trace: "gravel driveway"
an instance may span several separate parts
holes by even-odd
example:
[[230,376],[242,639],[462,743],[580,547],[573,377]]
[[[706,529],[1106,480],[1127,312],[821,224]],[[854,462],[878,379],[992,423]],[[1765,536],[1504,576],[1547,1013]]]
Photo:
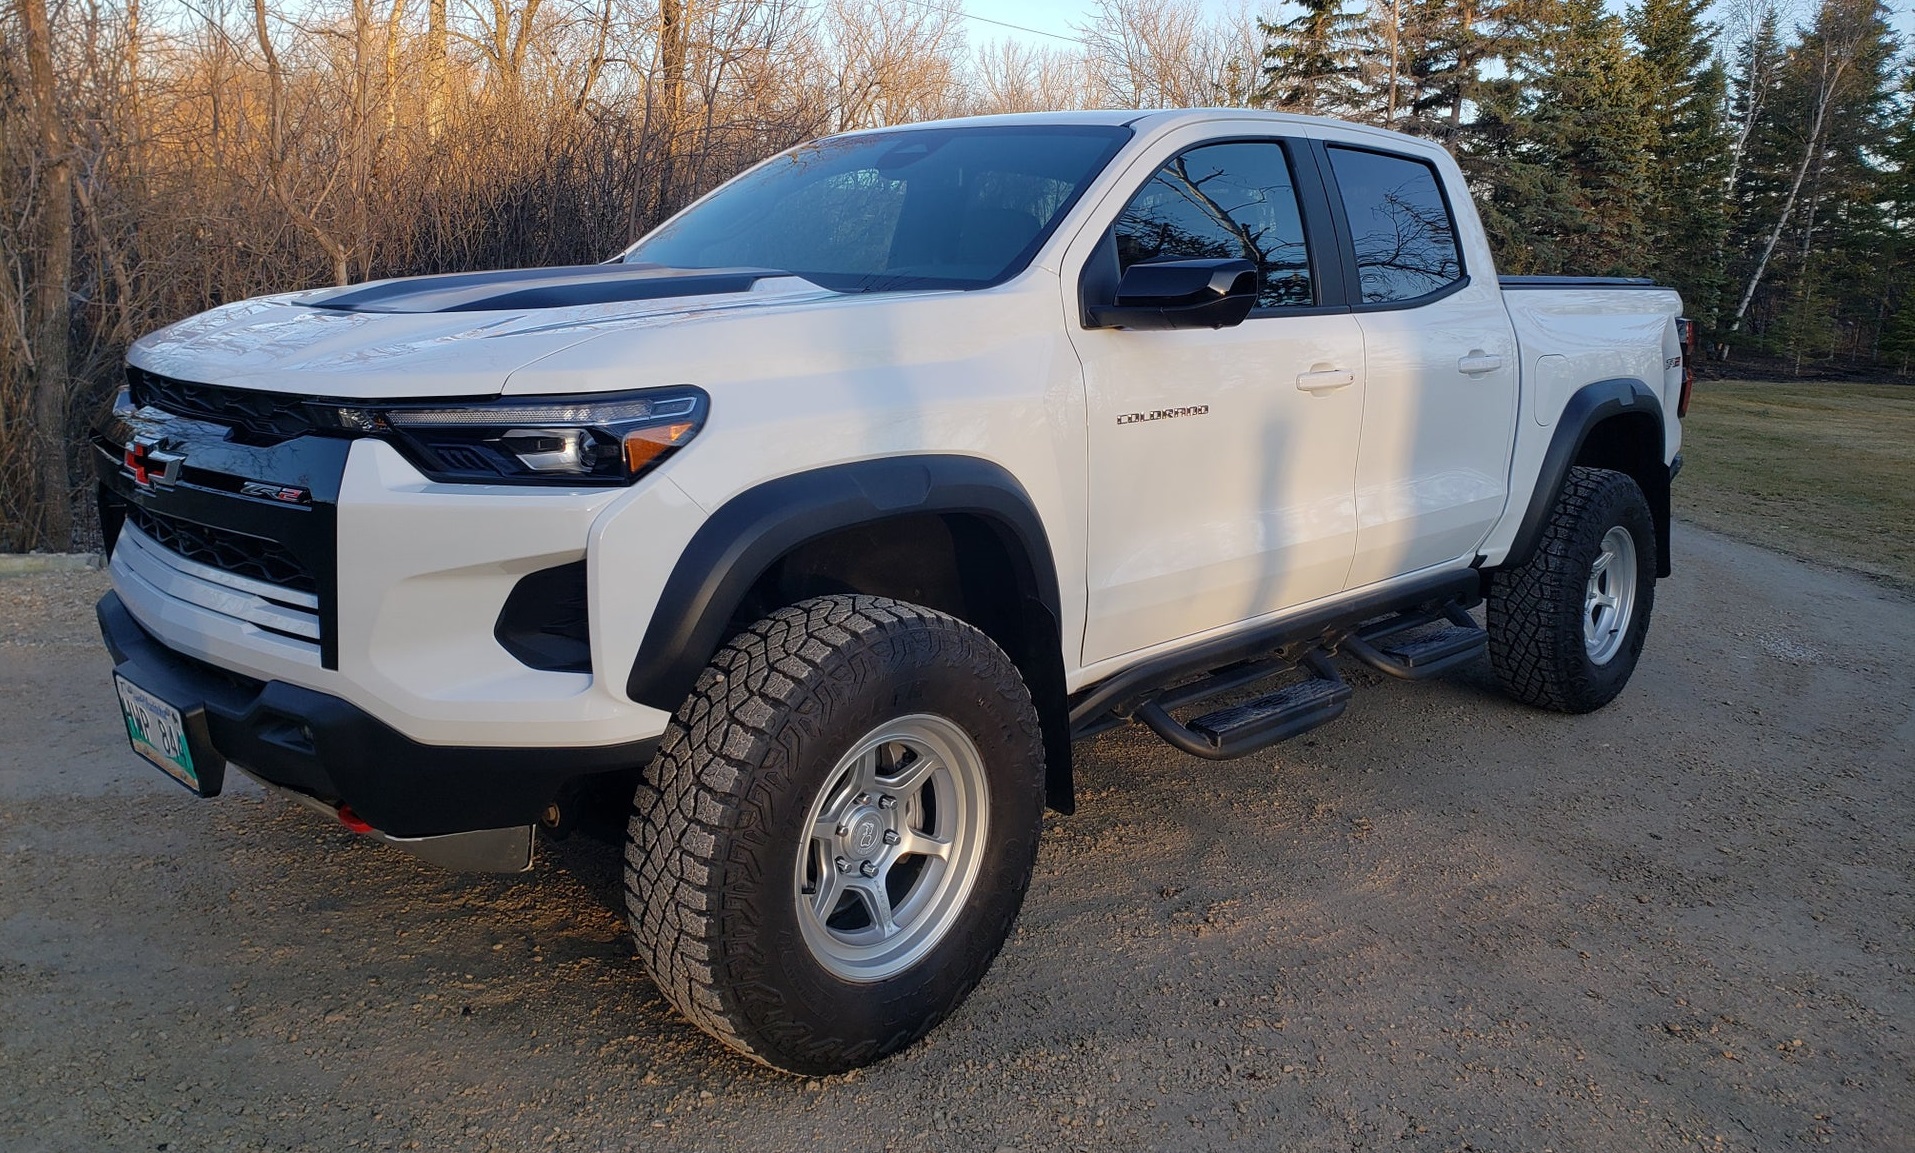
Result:
[[1137,730],[1080,745],[1080,814],[1051,820],[1022,924],[980,990],[930,1041],[866,1072],[820,1082],[789,1079],[732,1057],[673,1016],[638,968],[619,914],[615,850],[579,837],[544,847],[534,873],[508,879],[445,874],[274,800],[244,782],[215,802],[196,801],[128,752],[90,615],[100,573],[8,578],[0,591],[0,1149],[786,1150],[1311,1149],[1477,1150],[1910,1149],[1915,1131],[1915,825],[1915,606],[1859,582],[1696,530],[1678,531],[1677,576],[1661,586],[1647,654],[1629,690],[1608,710],[1576,719],[1535,713],[1498,698],[1482,668],[1416,687],[1353,671],[1360,692],[1343,719],[1266,754],[1217,766],[1182,757]]

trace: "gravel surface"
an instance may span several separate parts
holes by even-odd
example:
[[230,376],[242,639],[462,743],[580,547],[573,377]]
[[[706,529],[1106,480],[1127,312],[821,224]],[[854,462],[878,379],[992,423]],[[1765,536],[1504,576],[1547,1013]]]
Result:
[[1080,814],[1051,820],[1022,923],[979,992],[927,1043],[855,1076],[793,1080],[732,1057],[672,1015],[638,968],[620,915],[615,850],[580,837],[541,848],[539,868],[521,879],[447,875],[243,786],[201,803],[127,751],[89,608],[105,584],[97,572],[0,580],[0,1150],[458,1149],[712,1150],[1365,1149],[1427,1150],[1908,1149],[1915,1129],[1915,900],[1912,896],[1915,605],[1865,584],[1696,530],[1678,530],[1678,577],[1662,585],[1645,663],[1617,703],[1590,717],[1545,716],[1501,700],[1482,667],[1419,686],[1364,675],[1346,717],[1268,754],[1215,766],[1179,756],[1137,730],[1080,745]]

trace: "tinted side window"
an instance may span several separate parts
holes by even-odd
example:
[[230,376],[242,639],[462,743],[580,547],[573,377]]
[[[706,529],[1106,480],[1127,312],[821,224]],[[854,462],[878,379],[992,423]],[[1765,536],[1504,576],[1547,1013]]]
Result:
[[1169,162],[1139,191],[1116,222],[1115,237],[1120,267],[1157,260],[1242,257],[1259,265],[1259,308],[1311,305],[1316,301],[1296,192],[1284,148],[1273,142],[1236,142],[1195,147]]
[[1331,146],[1328,150],[1354,242],[1363,301],[1370,304],[1422,297],[1462,278],[1462,269],[1453,220],[1442,196],[1434,168],[1419,160]]

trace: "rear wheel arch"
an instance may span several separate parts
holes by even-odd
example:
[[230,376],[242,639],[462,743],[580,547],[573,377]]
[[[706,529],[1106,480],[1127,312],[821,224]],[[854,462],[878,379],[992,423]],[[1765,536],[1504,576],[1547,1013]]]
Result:
[[1047,762],[1046,800],[1050,807],[1069,813],[1073,807],[1070,739],[1064,683],[1058,583],[1047,534],[1028,494],[1010,473],[993,462],[962,455],[930,454],[837,465],[778,478],[736,495],[713,513],[685,548],[666,583],[627,680],[629,697],[669,712],[678,709],[706,662],[738,631],[771,611],[811,597],[850,593],[889,597],[951,614],[979,628],[1010,656],[1027,683],[1043,725]]
[[1552,512],[1572,468],[1580,466],[1620,472],[1636,481],[1649,505],[1656,531],[1658,576],[1670,575],[1670,473],[1665,459],[1666,427],[1662,405],[1654,392],[1640,380],[1617,378],[1587,384],[1573,394],[1558,419],[1525,514],[1506,557],[1497,567],[1511,570],[1529,561],[1541,542]]

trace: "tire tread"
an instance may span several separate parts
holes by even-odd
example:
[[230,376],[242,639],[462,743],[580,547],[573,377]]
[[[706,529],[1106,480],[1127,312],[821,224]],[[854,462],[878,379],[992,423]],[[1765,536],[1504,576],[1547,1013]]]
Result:
[[1633,478],[1615,471],[1579,466],[1570,469],[1534,555],[1525,564],[1493,574],[1486,614],[1492,669],[1509,696],[1533,706],[1569,713],[1585,713],[1606,704],[1621,690],[1640,652],[1653,603],[1654,532],[1634,531],[1646,580],[1639,579],[1630,639],[1605,669],[1591,665],[1582,644],[1579,622],[1587,578],[1586,563],[1580,560],[1612,525],[1636,519],[1639,528],[1650,524],[1646,501]]
[[[753,834],[771,826],[770,793],[761,769],[769,762],[789,763],[808,718],[815,720],[831,696],[856,690],[858,670],[844,655],[862,644],[932,644],[937,658],[981,675],[980,694],[996,690],[1014,708],[1012,723],[1038,748],[1036,716],[1014,667],[983,633],[947,613],[864,594],[810,599],[774,612],[737,635],[715,655],[676,714],[636,794],[625,850],[625,899],[639,955],[666,999],[689,1020],[728,1046],[767,1065],[793,1071],[827,1071],[865,1063],[916,1040],[938,1023],[955,1001],[895,1036],[871,1040],[854,1053],[805,1032],[745,1002],[731,968],[747,970],[766,944],[755,926],[755,905],[779,895],[760,893]],[[999,942],[1007,935],[1031,873],[1027,863],[1003,925],[990,927]],[[996,954],[986,949],[965,987],[975,984]],[[1041,752],[1031,787],[1041,791]]]

